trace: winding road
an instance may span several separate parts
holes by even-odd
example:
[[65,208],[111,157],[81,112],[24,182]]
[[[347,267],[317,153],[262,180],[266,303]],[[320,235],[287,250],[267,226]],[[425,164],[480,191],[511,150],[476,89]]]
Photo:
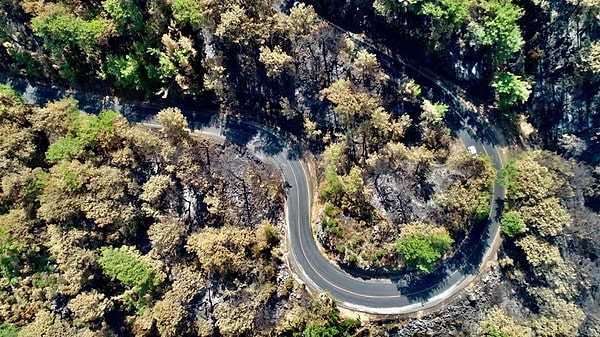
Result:
[[[186,108],[184,112],[193,131],[222,137],[254,148],[259,157],[273,161],[282,171],[284,178],[289,185],[286,211],[288,260],[297,277],[313,291],[317,293],[326,292],[336,299],[339,305],[346,308],[373,314],[400,314],[411,313],[436,306],[457,294],[477,276],[483,265],[496,250],[499,244],[500,230],[497,205],[501,204],[505,191],[501,185],[494,186],[489,220],[475,227],[454,255],[440,268],[428,275],[410,280],[392,277],[377,278],[374,274],[356,278],[343,271],[327,259],[320,251],[315,241],[311,226],[311,209],[313,193],[308,168],[296,148],[268,128],[251,122],[219,118],[214,115],[214,111],[200,111]],[[380,51],[359,40],[363,47],[376,54],[382,65],[393,76],[407,75],[412,78],[437,101],[441,101],[451,106],[446,118],[456,136],[467,146],[475,146],[478,152],[489,156],[498,170],[503,166],[501,153],[493,136],[489,131],[490,125],[479,117],[449,88],[434,77]],[[132,122],[156,125],[153,117],[164,106],[152,106],[145,104],[120,102],[117,98],[96,96],[41,86],[33,86],[25,82],[0,76],[0,81],[10,84],[24,95],[25,99],[32,103],[40,104],[66,96],[72,96],[80,101],[80,107],[83,111],[95,113],[105,109],[111,109],[119,111]]]

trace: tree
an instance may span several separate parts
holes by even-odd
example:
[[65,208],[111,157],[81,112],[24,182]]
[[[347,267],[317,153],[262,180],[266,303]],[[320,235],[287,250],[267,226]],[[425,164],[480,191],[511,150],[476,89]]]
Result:
[[596,76],[600,75],[600,41],[593,41],[586,48],[582,48],[580,52],[580,56],[583,63],[581,66],[583,70],[592,74]]
[[22,209],[10,210],[8,214],[0,215],[0,272],[2,277],[9,281],[16,277],[23,272],[23,262],[26,262],[26,254],[29,249],[28,245],[32,237],[28,232],[33,223],[26,215]]
[[168,175],[158,174],[150,177],[146,183],[142,187],[143,191],[139,196],[140,200],[144,201],[148,205],[144,205],[144,210],[151,216],[156,216],[162,213],[165,214],[169,212],[172,208],[174,206],[172,201],[175,196],[175,181]]
[[[334,111],[345,133],[347,151],[348,149],[350,158],[358,161],[359,159],[366,160],[370,152],[376,149],[392,138],[395,139],[402,136],[406,120],[400,120],[396,123],[392,121],[389,113],[380,106],[379,97],[358,89],[350,80],[344,79],[335,82],[330,86],[320,91],[321,95],[326,98],[334,104]],[[361,148],[356,148],[358,143]]]
[[510,1],[499,2],[493,1],[484,1],[479,3],[482,15],[478,18],[477,23],[470,25],[470,29],[482,45],[492,46],[492,63],[495,69],[504,64],[512,55],[520,50],[525,42],[521,34],[521,30],[517,22],[523,15],[524,11]]
[[105,43],[110,33],[108,22],[101,18],[95,17],[88,19],[81,18],[71,14],[66,6],[61,4],[46,3],[44,12],[39,16],[33,18],[31,22],[35,33],[46,40],[50,49],[55,52],[62,53],[61,49],[67,46],[75,46],[80,48],[88,54],[92,54],[99,44]]
[[512,212],[505,212],[502,217],[501,222],[502,230],[504,234],[510,237],[514,237],[526,231],[526,229],[523,223],[520,218],[518,213],[510,211]]
[[281,49],[278,45],[271,49],[265,46],[261,46],[260,49],[259,61],[263,63],[267,70],[267,76],[272,77],[277,77],[289,71],[293,61],[293,58]]
[[[451,245],[454,241],[442,227],[437,228],[417,223],[408,225],[403,231],[400,238],[395,241],[393,248],[397,254],[401,256],[408,267],[412,268],[416,268],[421,271],[427,273],[431,272],[435,266],[435,262],[441,257],[443,251],[449,249]],[[417,231],[416,228],[419,228],[424,231]]]
[[253,329],[256,312],[256,308],[253,307],[253,301],[244,301],[240,303],[222,302],[215,309],[213,313],[216,319],[216,324],[219,329],[219,332],[225,337],[232,337],[241,336]]
[[518,211],[523,222],[528,228],[534,230],[539,235],[543,237],[553,237],[559,235],[562,231],[564,227],[569,226],[572,221],[570,214],[562,207],[558,198],[546,198],[537,204],[530,206],[522,206]]
[[290,9],[290,14],[284,17],[284,21],[285,27],[290,32],[292,40],[301,36],[305,36],[309,35],[317,29],[317,15],[313,7],[304,3],[301,3],[297,6],[295,6]]
[[194,46],[193,40],[181,34],[181,32],[171,32],[168,34],[163,34],[161,38],[162,45],[162,49],[154,48],[149,49],[149,53],[158,57],[158,66],[153,68],[154,71],[153,76],[159,79],[163,86],[158,93],[162,93],[162,97],[165,98],[169,95],[169,86],[174,82],[177,84],[180,90],[187,94],[195,94],[199,88],[195,83],[196,71],[194,66],[197,62],[196,57],[198,53]]
[[180,255],[182,246],[186,232],[187,232],[185,227],[182,223],[173,220],[161,219],[162,220],[153,223],[148,230],[148,236],[151,242],[153,251],[164,257],[174,258]]
[[186,129],[188,125],[187,119],[183,115],[180,109],[176,108],[167,108],[160,111],[157,115],[157,121],[163,126],[162,131],[172,144],[176,144],[181,141],[189,139],[189,133]]
[[143,27],[144,29],[143,15],[140,9],[133,0],[105,0],[101,3],[104,9],[116,24],[117,32],[122,35],[142,32]]
[[156,303],[152,310],[153,316],[156,320],[157,329],[161,337],[174,337],[181,336],[186,329],[184,328],[189,320],[187,311],[182,302],[173,291],[168,291],[163,297],[163,298]]
[[527,101],[531,92],[531,85],[526,81],[521,80],[521,77],[508,72],[501,72],[495,76],[491,84],[491,85],[496,91],[500,108],[506,110],[518,103],[523,103]]
[[35,126],[47,134],[49,142],[53,143],[57,138],[66,137],[75,122],[80,118],[81,112],[78,107],[78,102],[74,99],[70,98],[67,98],[56,101],[48,102],[44,107],[39,109],[39,115],[40,117]]
[[37,312],[35,320],[24,327],[19,333],[19,337],[37,337],[41,336],[50,337],[93,337],[94,333],[87,328],[78,329],[72,326],[66,321],[43,309]]
[[246,14],[246,9],[236,4],[235,4],[220,14],[220,22],[216,28],[215,32],[215,36],[227,39],[237,44],[248,44],[250,36],[255,32],[249,29],[252,21]]
[[390,77],[383,72],[375,54],[370,53],[363,48],[356,53],[356,56],[353,61],[355,75],[365,88],[379,87]]
[[159,271],[154,268],[143,261],[138,253],[134,250],[127,247],[116,248],[104,247],[101,249],[102,255],[98,262],[102,267],[104,274],[113,280],[117,280],[141,295],[153,291],[156,287],[162,283],[164,275],[161,275]]
[[540,309],[540,314],[532,320],[532,327],[535,332],[536,336],[549,337],[564,337],[577,336],[581,325],[587,315],[579,308],[577,304],[569,302],[558,296],[553,289],[547,288],[531,288],[530,293],[535,297]]
[[0,176],[13,172],[18,172],[24,169],[28,166],[32,166],[38,158],[39,152],[38,147],[42,147],[42,152],[46,141],[40,135],[34,127],[32,121],[34,118],[32,109],[16,96],[10,87],[2,87],[0,94]]
[[516,243],[525,253],[528,262],[532,267],[534,269],[542,273],[549,270],[553,266],[558,264],[563,261],[558,248],[546,242],[539,239],[533,235],[527,235],[517,241]]
[[186,248],[188,252],[196,254],[197,258],[202,270],[209,275],[243,274],[251,270],[253,266],[253,262],[250,258],[251,248],[255,241],[254,232],[247,229],[225,226],[221,228],[207,228],[188,237]]
[[493,337],[529,337],[533,336],[533,332],[530,328],[515,321],[515,319],[507,315],[505,311],[496,306],[488,312],[485,319],[480,324],[480,334],[478,335]]
[[89,292],[81,292],[74,298],[69,301],[68,306],[75,318],[75,321],[82,325],[96,321],[103,320],[105,314],[113,308],[114,304],[111,300],[107,299],[104,294],[97,292],[95,289]]
[[46,153],[46,158],[49,162],[54,163],[67,159],[84,158],[90,155],[89,150],[102,153],[120,146],[120,134],[129,124],[119,112],[105,110],[101,112],[98,116],[78,114],[73,118],[66,135],[58,139],[50,145]]
[[510,160],[508,164],[501,170],[503,184],[507,187],[507,196],[510,202],[518,205],[531,204],[535,204],[556,193],[562,185],[561,179],[551,172],[548,168],[541,165],[535,160],[536,153],[527,153],[516,159]]
[[256,250],[261,253],[265,254],[269,257],[272,253],[272,250],[279,244],[280,240],[279,233],[277,228],[273,227],[271,223],[267,220],[263,220],[257,229],[256,238],[257,239]]
[[184,23],[189,25],[195,29],[199,29],[203,23],[204,19],[203,12],[201,6],[200,7],[201,2],[193,0],[172,0],[171,5],[173,12],[173,16],[178,20]]

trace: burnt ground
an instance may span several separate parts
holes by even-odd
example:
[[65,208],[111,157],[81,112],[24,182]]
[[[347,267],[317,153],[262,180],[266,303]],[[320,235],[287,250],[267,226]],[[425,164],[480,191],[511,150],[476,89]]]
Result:
[[425,313],[420,313],[410,316],[392,317],[371,322],[364,327],[369,330],[372,335],[377,336],[412,337],[417,336],[422,337],[445,336],[473,336],[477,334],[480,322],[485,319],[487,313],[493,306],[499,306],[511,313],[518,314],[524,310],[520,304],[517,292],[513,286],[500,269],[498,265],[494,262],[493,266],[480,274],[478,280],[456,297],[437,308],[432,309]]
[[[410,159],[406,159],[400,168],[394,168],[383,160],[375,166],[366,168],[362,176],[366,187],[370,192],[369,204],[376,211],[373,222],[358,221],[338,210],[328,213],[327,208],[318,216],[319,220],[317,237],[322,246],[332,255],[337,262],[350,271],[357,269],[383,272],[404,268],[396,258],[392,246],[406,224],[419,222],[448,228],[455,242],[452,249],[438,262],[443,264],[443,259],[452,255],[453,251],[466,236],[471,220],[462,214],[463,210],[446,210],[436,198],[447,193],[453,183],[473,174],[477,176],[480,172],[464,172],[450,163],[451,158],[458,158],[465,155],[464,145],[456,141],[449,145],[448,151],[438,155],[424,169]],[[464,219],[465,228],[453,228],[452,223],[449,219]]]
[[209,174],[214,181],[217,189],[216,193],[220,200],[218,211],[224,222],[236,226],[256,228],[263,220],[269,220],[274,224],[278,223],[283,214],[284,202],[283,180],[278,168],[257,158],[253,152],[247,148],[230,142],[221,142],[209,138],[202,141],[208,149],[209,157]]

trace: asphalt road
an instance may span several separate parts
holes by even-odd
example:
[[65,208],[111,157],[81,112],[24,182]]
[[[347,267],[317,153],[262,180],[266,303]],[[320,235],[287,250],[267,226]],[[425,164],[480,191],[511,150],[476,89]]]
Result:
[[[300,279],[313,291],[328,293],[337,300],[339,305],[360,311],[378,314],[395,314],[416,312],[439,304],[458,292],[478,274],[484,261],[495,252],[499,239],[499,226],[497,205],[501,204],[504,193],[503,186],[494,186],[489,220],[475,227],[455,254],[442,267],[423,277],[409,279],[399,276],[378,278],[376,274],[359,277],[351,276],[326,259],[317,246],[310,225],[312,199],[313,195],[308,170],[293,142],[289,142],[266,127],[250,122],[231,119],[221,119],[207,111],[187,109],[184,112],[193,130],[221,137],[254,148],[258,156],[265,160],[270,160],[280,167],[285,180],[290,185],[286,188],[288,197],[286,210],[287,228],[288,261]],[[500,154],[493,136],[489,131],[490,126],[472,111],[446,86],[434,77],[389,56],[362,42],[357,41],[376,55],[386,70],[393,76],[399,77],[405,74],[414,79],[434,100],[444,102],[451,107],[446,119],[456,136],[467,146],[475,146],[479,154],[489,155],[498,170],[503,166]],[[111,109],[119,111],[132,122],[155,125],[154,116],[163,106],[120,101],[113,97],[102,97],[41,86],[33,86],[25,82],[0,76],[0,81],[10,84],[23,94],[28,101],[39,104],[65,96],[72,96],[80,101],[80,108],[86,112],[95,113],[105,109]]]

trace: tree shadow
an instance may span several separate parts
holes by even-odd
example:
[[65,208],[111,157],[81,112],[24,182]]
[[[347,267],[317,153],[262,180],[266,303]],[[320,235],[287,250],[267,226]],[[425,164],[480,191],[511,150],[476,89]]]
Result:
[[258,132],[258,136],[255,142],[255,146],[257,150],[271,156],[276,155],[280,153],[284,150],[286,144],[281,136],[277,135],[266,130],[260,129]]
[[247,146],[257,134],[258,130],[250,124],[246,123],[239,119],[231,118],[227,118],[225,121],[225,125],[222,133],[226,140],[238,145],[243,146]]

